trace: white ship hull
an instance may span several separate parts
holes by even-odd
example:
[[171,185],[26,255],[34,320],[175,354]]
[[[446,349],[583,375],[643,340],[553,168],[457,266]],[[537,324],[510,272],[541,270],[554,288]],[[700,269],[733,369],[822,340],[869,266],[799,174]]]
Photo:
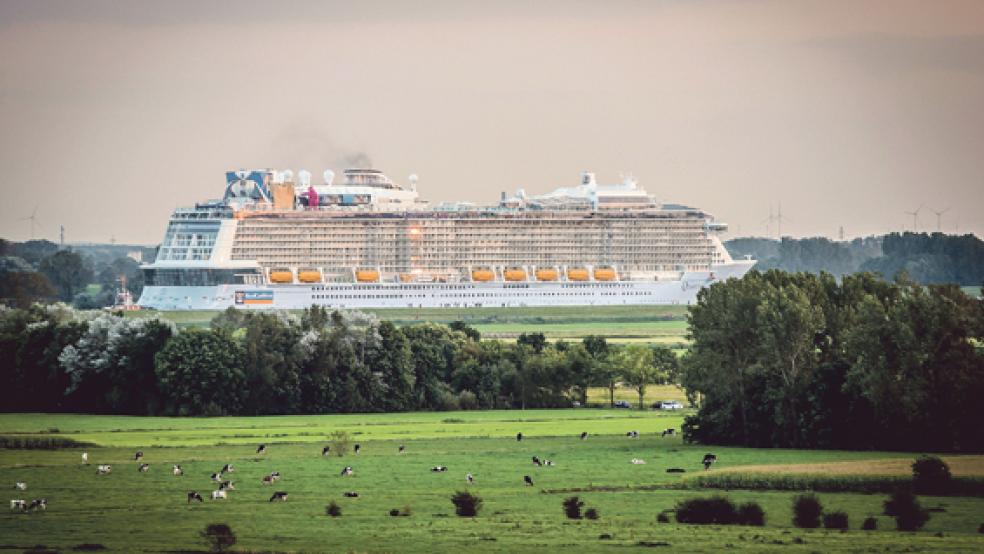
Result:
[[742,277],[755,262],[742,260],[713,267],[711,271],[685,273],[680,280],[599,282],[532,282],[510,283],[501,282],[419,283],[344,283],[265,285],[171,286],[146,286],[138,303],[141,307],[162,310],[223,310],[230,307],[245,309],[302,309],[315,305],[335,309],[387,308],[496,307],[639,305],[693,304],[700,288],[731,277]]

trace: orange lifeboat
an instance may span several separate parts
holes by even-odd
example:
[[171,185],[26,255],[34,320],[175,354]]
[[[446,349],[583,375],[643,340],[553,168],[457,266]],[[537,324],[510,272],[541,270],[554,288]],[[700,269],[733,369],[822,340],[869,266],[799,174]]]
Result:
[[567,276],[568,280],[573,281],[587,281],[589,277],[588,270],[581,268],[571,268],[567,270]]
[[321,274],[318,270],[312,269],[303,269],[298,272],[298,280],[303,283],[317,283],[321,281]]
[[413,274],[407,273],[400,273],[399,278],[400,282],[406,283],[415,281],[414,280],[414,278]]
[[359,282],[375,282],[379,281],[380,276],[379,271],[375,270],[356,270],[356,280]]
[[491,270],[487,269],[476,269],[471,272],[472,280],[479,282],[488,282],[494,280],[494,274]]
[[536,279],[539,281],[556,281],[558,277],[558,272],[553,269],[545,268],[547,269],[537,269],[535,273]]
[[615,280],[616,276],[615,270],[612,268],[596,268],[594,271],[594,276],[595,280],[600,281],[611,281]]
[[526,271],[520,268],[512,268],[504,270],[504,276],[505,280],[510,281],[525,281],[527,277]]
[[269,278],[272,283],[276,283],[280,284],[293,282],[293,276],[291,271],[287,270],[274,270],[269,273]]

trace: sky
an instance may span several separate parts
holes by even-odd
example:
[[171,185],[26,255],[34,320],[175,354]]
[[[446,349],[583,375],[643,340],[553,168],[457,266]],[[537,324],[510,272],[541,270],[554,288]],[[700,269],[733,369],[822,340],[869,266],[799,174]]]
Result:
[[0,0],[0,188],[0,237],[22,241],[32,235],[30,216],[35,213],[34,237],[56,240],[63,225],[67,242],[159,243],[173,208],[223,195],[225,170],[246,167],[308,169],[318,181],[323,169],[370,162],[400,183],[417,173],[420,194],[433,202],[463,200],[489,204],[521,187],[533,195],[578,182],[580,171],[594,171],[602,183],[613,183],[630,174],[657,199],[700,207],[731,225],[726,237],[777,234],[775,217],[781,204],[783,236],[853,237],[912,229],[915,209],[917,230],[936,230],[938,212],[942,231],[984,235],[984,1],[745,0],[421,2]]

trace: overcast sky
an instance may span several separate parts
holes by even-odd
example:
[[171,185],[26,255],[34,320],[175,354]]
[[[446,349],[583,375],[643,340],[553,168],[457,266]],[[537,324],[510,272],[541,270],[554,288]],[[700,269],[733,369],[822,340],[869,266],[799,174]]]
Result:
[[788,0],[548,2],[178,2],[0,0],[0,167],[3,171],[0,236],[20,240],[30,236],[29,216],[37,205],[37,236],[56,240],[62,224],[68,241],[159,242],[173,208],[222,195],[225,170],[242,167],[308,168],[315,176],[365,156],[400,183],[416,172],[423,198],[494,202],[502,190],[538,193],[577,183],[579,172],[591,169],[605,183],[631,173],[658,199],[699,206],[732,225],[730,236],[765,235],[768,213],[782,205],[784,235],[837,237],[840,225],[848,237],[911,229],[912,217],[903,213],[920,207],[918,230],[936,230],[936,210],[943,210],[942,230],[984,234],[984,1],[792,1]]

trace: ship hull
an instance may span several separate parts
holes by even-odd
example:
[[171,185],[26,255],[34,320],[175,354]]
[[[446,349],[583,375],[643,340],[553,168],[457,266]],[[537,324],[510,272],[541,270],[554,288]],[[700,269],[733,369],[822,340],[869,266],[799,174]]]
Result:
[[514,283],[496,282],[424,283],[341,283],[266,285],[170,286],[146,286],[138,303],[141,307],[167,311],[243,309],[302,309],[315,305],[333,309],[385,308],[502,307],[641,305],[685,305],[695,303],[699,289],[722,280],[744,275],[755,262],[742,260],[712,267],[710,271],[685,273],[679,280],[602,282],[526,282]]

